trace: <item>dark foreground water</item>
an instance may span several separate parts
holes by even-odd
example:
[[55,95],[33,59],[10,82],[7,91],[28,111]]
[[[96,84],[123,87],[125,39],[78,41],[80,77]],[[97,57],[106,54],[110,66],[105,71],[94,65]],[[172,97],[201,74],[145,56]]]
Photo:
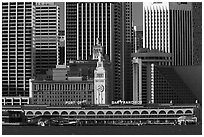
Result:
[[201,135],[202,133],[202,125],[191,125],[183,126],[175,125],[177,126],[169,125],[144,125],[142,126],[53,126],[49,127],[29,126],[2,126],[2,134],[5,135]]

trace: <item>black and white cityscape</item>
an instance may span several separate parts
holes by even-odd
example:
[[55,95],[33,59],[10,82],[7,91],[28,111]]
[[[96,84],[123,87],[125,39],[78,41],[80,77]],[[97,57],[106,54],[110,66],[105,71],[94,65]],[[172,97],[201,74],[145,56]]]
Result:
[[[2,89],[2,135],[43,135],[47,134],[58,135],[66,134],[85,135],[93,134],[108,135],[141,135],[149,134],[154,135],[159,134],[202,135],[202,105],[202,2],[2,2]],[[159,132],[155,128],[161,129]]]

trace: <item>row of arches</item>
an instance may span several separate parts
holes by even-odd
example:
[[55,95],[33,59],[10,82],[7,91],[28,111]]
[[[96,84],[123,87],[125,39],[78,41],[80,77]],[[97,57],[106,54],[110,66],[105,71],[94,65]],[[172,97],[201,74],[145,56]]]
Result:
[[37,111],[33,113],[32,111],[29,111],[25,114],[28,115],[65,115],[63,116],[68,115],[134,115],[145,114],[143,115],[147,114],[154,115],[158,114],[162,115],[171,114],[192,114],[192,111],[191,110],[187,110],[184,112],[181,110],[179,110],[175,112],[172,110],[171,110],[167,112],[166,112],[163,110],[162,110],[157,113],[158,112],[154,110],[149,112],[145,110],[143,110],[142,112],[141,110],[141,114],[139,111],[133,111],[132,113],[129,111],[124,111],[123,113],[120,111],[113,112],[111,111],[104,112],[102,111],[95,112],[93,111],[88,111],[87,113],[83,111],[79,111],[78,114],[76,111],[72,111],[69,113],[66,111],[59,112],[57,111],[49,112],[51,111],[46,111],[42,113],[41,111]]

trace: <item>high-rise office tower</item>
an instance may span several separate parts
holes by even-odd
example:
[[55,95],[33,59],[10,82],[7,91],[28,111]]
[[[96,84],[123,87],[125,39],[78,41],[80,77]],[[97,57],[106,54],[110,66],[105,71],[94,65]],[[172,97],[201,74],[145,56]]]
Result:
[[143,41],[143,48],[147,48],[151,50],[154,49],[167,53],[172,53],[171,63],[168,64],[171,65],[179,65],[177,66],[186,65],[193,65],[193,48],[192,15],[192,3],[182,2],[163,2],[165,3],[159,2],[153,2],[149,3],[144,3],[143,6],[143,34],[144,32]]
[[192,11],[193,27],[193,64],[196,65],[201,65],[202,63],[202,2],[192,2]]
[[29,79],[31,79],[32,71],[32,28],[33,12],[32,14],[33,8],[33,3],[31,2],[2,2],[2,95],[5,96],[29,96]]
[[[130,11],[127,13],[123,12],[123,10],[131,10],[131,3],[127,4],[119,3],[110,3],[100,2],[96,3],[94,2],[92,3],[66,3],[66,64],[69,64],[70,60],[93,60],[92,48],[96,43],[96,39],[98,38],[103,47],[104,51],[103,53],[106,54],[106,58],[108,56],[109,60],[112,64],[111,70],[112,72],[112,82],[113,80],[112,89],[113,90],[112,99],[115,100],[124,99],[124,91],[122,85],[124,81],[122,81],[123,76],[122,72],[123,70],[121,61],[125,61],[122,57],[124,49],[123,48],[125,44],[130,43],[131,39],[130,37],[132,32],[130,25],[132,24],[131,17],[132,16]],[[127,29],[123,26],[128,25]],[[124,18],[127,17],[127,19]]]
[[37,75],[46,74],[46,71],[50,68],[55,68],[58,63],[59,65],[59,61],[57,58],[59,55],[58,49],[59,43],[59,36],[58,38],[59,32],[59,7],[53,3],[49,3],[36,3],[34,14],[35,20],[33,28],[34,32],[33,33],[33,39],[34,37],[33,45],[35,49],[35,54],[34,52],[35,58],[34,64],[35,72],[36,77]]
[[93,54],[92,53],[92,46],[96,44],[96,40],[98,37],[100,41],[102,45],[103,47],[104,45],[105,54],[108,54],[111,59],[112,57],[111,50],[112,50],[110,45],[112,45],[111,33],[113,33],[113,13],[114,15],[113,6],[115,4],[109,3],[75,3],[67,2],[66,5],[66,56],[67,54],[66,61],[68,62],[71,60],[87,60],[92,59]]
[[132,67],[131,58],[131,54],[133,51],[134,50],[133,45],[133,30],[132,13],[132,3],[130,2],[123,2],[122,5],[122,33],[123,31],[122,38],[122,53],[121,55],[122,59],[121,63],[122,69],[122,80],[121,87],[122,85],[123,98],[121,99],[129,101],[132,100],[132,82],[133,84],[132,75]]

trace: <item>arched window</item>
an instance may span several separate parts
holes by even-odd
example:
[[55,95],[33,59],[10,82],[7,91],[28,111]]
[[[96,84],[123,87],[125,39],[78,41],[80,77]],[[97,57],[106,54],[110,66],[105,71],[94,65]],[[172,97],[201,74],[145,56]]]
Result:
[[159,112],[159,114],[166,114],[166,112],[162,110],[162,111]]
[[45,115],[51,115],[49,111],[45,111],[44,114]]
[[84,111],[81,111],[77,114],[80,115],[86,115]]
[[183,114],[183,111],[181,110],[179,110],[175,113],[178,114]]
[[65,111],[63,111],[62,110],[61,115],[65,116],[69,114]]
[[55,111],[51,114],[54,115],[59,115],[59,112]]
[[104,112],[102,111],[100,111],[96,114],[99,115],[104,115]]
[[113,112],[109,111],[108,112],[107,110],[106,115],[113,115]]
[[130,115],[131,113],[128,111],[126,111],[122,114],[126,115]]
[[142,111],[141,114],[148,114],[148,112],[146,111]]
[[78,114],[74,111],[71,111],[70,114],[71,115],[75,115]]
[[39,111],[35,112],[35,115],[41,115],[43,114]]
[[140,114],[139,111],[135,111],[131,114],[135,115]]
[[33,115],[33,112],[31,111],[29,111],[25,114],[31,116]]
[[116,111],[115,114],[117,115],[121,115],[123,114],[119,111]]
[[95,115],[95,113],[96,112],[90,111],[86,114],[89,115]]
[[150,114],[157,114],[157,112],[153,110],[153,111],[150,112]]
[[174,114],[176,113],[172,110],[168,111],[168,114]]
[[192,114],[192,111],[191,110],[187,110],[186,112],[185,110],[185,114]]

